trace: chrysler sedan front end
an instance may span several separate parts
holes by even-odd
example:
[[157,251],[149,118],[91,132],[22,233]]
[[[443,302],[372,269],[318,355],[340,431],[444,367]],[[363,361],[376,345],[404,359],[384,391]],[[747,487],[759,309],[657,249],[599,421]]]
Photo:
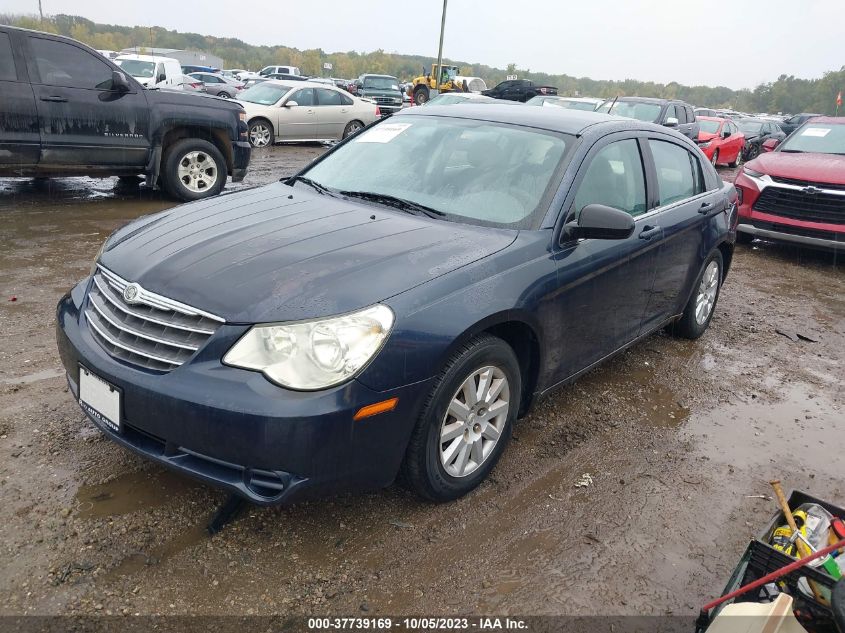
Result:
[[107,239],[91,273],[58,304],[58,345],[73,396],[96,426],[116,442],[148,458],[262,504],[282,504],[339,491],[379,488],[392,483],[401,469],[409,485],[427,499],[449,500],[469,492],[489,474],[507,444],[513,423],[536,399],[667,324],[678,334],[697,339],[708,327],[732,254],[736,223],[736,195],[688,139],[659,126],[587,112],[495,106],[413,109],[356,134],[286,181],[216,199],[188,204],[131,222]]

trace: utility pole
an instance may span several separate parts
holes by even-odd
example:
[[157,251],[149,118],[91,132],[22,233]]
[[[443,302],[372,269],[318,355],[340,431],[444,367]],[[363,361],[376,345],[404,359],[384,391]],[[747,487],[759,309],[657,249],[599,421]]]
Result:
[[436,68],[435,85],[439,92],[440,84],[440,80],[442,73],[442,56],[444,36],[447,5],[447,0],[443,0],[443,5],[440,34],[438,56]]
[[42,1],[40,0],[38,0],[39,13],[40,17],[40,22],[43,23],[43,18]]

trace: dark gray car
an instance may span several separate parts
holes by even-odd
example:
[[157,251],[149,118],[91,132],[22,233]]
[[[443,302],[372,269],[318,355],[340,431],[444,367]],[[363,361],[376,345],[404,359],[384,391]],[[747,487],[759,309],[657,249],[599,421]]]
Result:
[[233,98],[243,90],[244,83],[239,80],[222,76],[218,74],[200,72],[190,73],[189,76],[197,79],[203,83],[208,94],[228,98]]
[[615,99],[609,99],[597,108],[598,112],[607,113],[662,125],[673,128],[694,141],[698,138],[700,127],[696,120],[692,106],[682,101],[665,99],[638,97],[620,97]]

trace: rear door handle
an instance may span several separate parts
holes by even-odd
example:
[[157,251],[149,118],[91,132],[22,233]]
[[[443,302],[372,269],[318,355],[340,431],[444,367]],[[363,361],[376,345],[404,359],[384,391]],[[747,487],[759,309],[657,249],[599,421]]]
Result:
[[715,204],[708,202],[703,202],[698,209],[698,213],[703,215],[707,214],[715,208]]
[[658,226],[645,226],[638,236],[640,239],[649,240],[662,234],[662,228]]
[[68,101],[67,98],[60,96],[49,96],[47,97],[42,97],[41,100],[47,102],[52,102],[63,103]]

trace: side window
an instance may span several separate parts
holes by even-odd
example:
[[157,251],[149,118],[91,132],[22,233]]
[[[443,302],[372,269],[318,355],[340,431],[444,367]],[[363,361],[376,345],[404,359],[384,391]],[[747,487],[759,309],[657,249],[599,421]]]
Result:
[[111,67],[93,55],[75,46],[62,42],[34,37],[30,37],[29,40],[36,68],[42,84],[54,86],[107,90],[111,88]]
[[600,204],[613,207],[625,211],[633,216],[640,215],[646,211],[645,178],[638,144],[633,138],[612,143],[600,150],[592,159],[580,184],[575,198],[574,207],[576,218],[584,207],[590,204]]
[[675,115],[678,120],[679,124],[683,124],[687,123],[686,111],[685,111],[684,107],[679,105],[675,105]]
[[156,66],[155,75],[154,75],[156,83],[157,82],[160,76],[166,73],[165,72],[165,71],[163,63],[158,63]]
[[650,139],[649,143],[654,160],[657,177],[659,200],[659,205],[663,206],[697,195],[699,187],[698,179],[694,174],[689,152],[684,148],[669,142]]
[[695,122],[696,118],[693,109],[689,106],[685,106],[685,110],[687,115],[687,121],[690,122]]
[[329,89],[318,88],[316,89],[317,99],[317,104],[321,106],[338,106],[342,105],[342,102],[340,93]]
[[305,89],[301,89],[297,91],[291,96],[289,100],[294,101],[301,106],[313,106],[314,104],[313,89],[309,88]]
[[10,38],[7,33],[0,33],[0,81],[7,80],[15,81],[18,79],[15,65],[12,53]]
[[340,93],[342,104],[346,106],[352,106],[354,103],[353,99],[347,95],[342,93]]

